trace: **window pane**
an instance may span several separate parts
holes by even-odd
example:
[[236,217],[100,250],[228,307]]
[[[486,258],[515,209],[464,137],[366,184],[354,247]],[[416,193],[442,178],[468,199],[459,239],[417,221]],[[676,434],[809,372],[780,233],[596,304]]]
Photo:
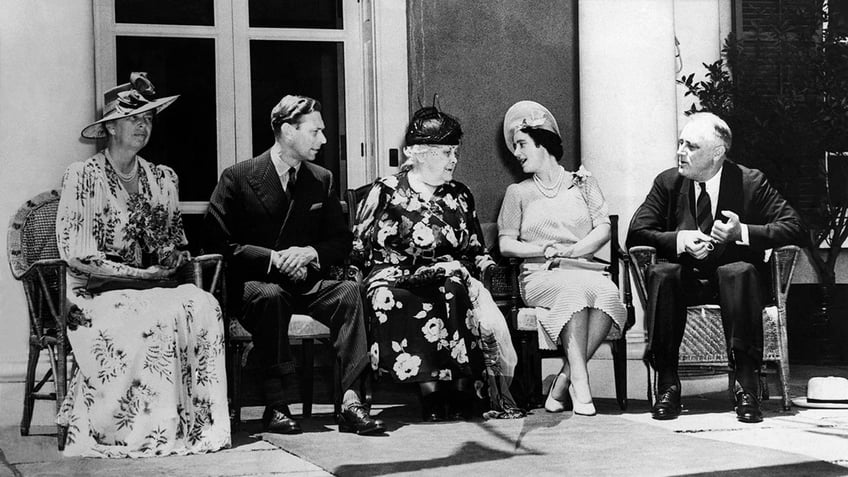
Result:
[[214,25],[214,0],[115,0],[116,23],[164,24],[173,25],[201,25],[210,26]]
[[342,7],[341,0],[249,0],[249,25],[253,27],[290,28],[343,29]]
[[180,177],[180,199],[184,201],[208,201],[217,180],[217,134],[215,72],[215,49],[214,39],[162,38],[117,36],[116,40],[117,58],[117,76],[119,83],[126,83],[132,71],[146,71],[159,97],[180,94],[180,98],[155,118],[153,132],[149,143],[139,154],[147,160],[172,167]]
[[251,93],[253,148],[254,157],[273,145],[274,139],[270,126],[270,111],[285,94],[300,94],[314,98],[321,102],[327,142],[320,151],[315,162],[331,170],[334,174],[336,190],[339,191],[339,177],[347,172],[340,170],[340,160],[344,155],[345,134],[344,119],[344,72],[343,44],[339,42],[309,42],[252,40],[250,46],[251,74]]

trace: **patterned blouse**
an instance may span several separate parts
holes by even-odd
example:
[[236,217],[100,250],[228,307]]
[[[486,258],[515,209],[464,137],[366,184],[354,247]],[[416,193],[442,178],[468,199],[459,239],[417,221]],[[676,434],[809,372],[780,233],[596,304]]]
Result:
[[148,264],[142,264],[143,252],[157,252],[161,257],[175,247],[187,244],[177,198],[178,180],[176,173],[167,166],[153,164],[138,156],[139,178],[138,194],[129,194],[122,185],[104,150],[84,161],[70,164],[63,178],[63,192],[57,214],[57,240],[61,256],[69,262],[71,278],[78,282],[91,273],[131,277],[139,274],[139,268]]

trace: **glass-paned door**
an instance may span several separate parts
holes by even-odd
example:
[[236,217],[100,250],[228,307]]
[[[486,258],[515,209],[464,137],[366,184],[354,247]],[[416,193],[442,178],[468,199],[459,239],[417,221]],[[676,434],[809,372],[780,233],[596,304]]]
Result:
[[360,3],[346,0],[179,0],[93,0],[95,20],[96,87],[99,111],[104,90],[126,82],[131,71],[147,71],[159,95],[181,94],[181,98],[156,119],[151,141],[140,154],[153,162],[172,166],[180,177],[180,204],[185,214],[203,214],[218,177],[226,167],[259,154],[274,143],[269,123],[270,109],[286,94],[303,94],[315,97],[322,103],[328,141],[316,161],[334,172],[338,191],[373,180],[367,173],[363,119],[365,115],[360,15]]

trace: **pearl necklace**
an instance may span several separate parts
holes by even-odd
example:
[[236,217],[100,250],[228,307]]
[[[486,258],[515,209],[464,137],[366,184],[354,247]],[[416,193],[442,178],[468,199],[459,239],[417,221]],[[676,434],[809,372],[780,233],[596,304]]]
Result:
[[113,170],[118,177],[122,182],[128,183],[132,182],[136,180],[138,176],[138,160],[135,156],[133,159],[133,166],[131,171],[127,173],[122,173],[115,165],[107,149],[106,156]]
[[556,180],[552,186],[546,186],[538,176],[537,174],[533,174],[533,178],[536,185],[538,189],[542,195],[548,198],[553,198],[557,196],[559,192],[564,176],[564,169],[561,167],[559,167],[560,172]]
[[133,169],[128,173],[123,173],[119,171],[113,166],[115,172],[119,179],[123,182],[132,182],[136,180],[138,176],[138,161],[135,159]]

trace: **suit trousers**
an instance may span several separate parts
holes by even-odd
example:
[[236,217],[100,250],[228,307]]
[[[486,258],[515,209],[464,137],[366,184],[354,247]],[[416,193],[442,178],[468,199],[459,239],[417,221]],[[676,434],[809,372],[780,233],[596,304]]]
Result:
[[[241,323],[252,335],[254,345],[266,379],[265,399],[270,403],[287,401],[284,387],[294,385],[294,366],[289,342],[288,329],[292,313],[304,313],[323,323],[330,329],[332,345],[340,364],[342,391],[349,389],[370,362],[360,289],[357,283],[350,281],[320,280],[316,288],[306,293],[294,292],[276,283],[251,281],[245,283]],[[274,378],[282,380],[283,386],[268,388],[267,381]]]
[[686,324],[687,306],[708,303],[718,303],[721,308],[722,322],[730,364],[734,367],[734,356],[745,355],[757,368],[762,364],[763,342],[762,313],[764,296],[760,274],[756,267],[748,262],[739,261],[721,265],[706,273],[678,263],[656,263],[649,268],[647,280],[648,294],[647,320],[649,336],[649,357],[657,371],[678,369],[679,351]]

